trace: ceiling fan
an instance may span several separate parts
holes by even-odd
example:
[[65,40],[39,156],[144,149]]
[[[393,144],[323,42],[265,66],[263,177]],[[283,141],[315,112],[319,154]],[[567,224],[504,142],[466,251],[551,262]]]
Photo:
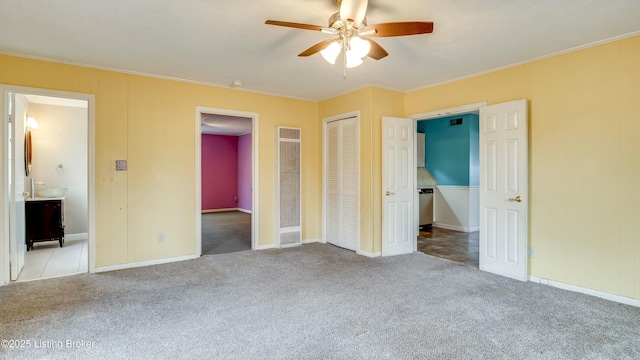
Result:
[[365,36],[380,37],[388,37],[412,35],[431,33],[433,29],[433,22],[393,22],[368,25],[365,15],[369,0],[335,0],[341,9],[329,18],[329,27],[272,20],[267,20],[265,24],[316,31],[338,36],[337,38],[327,39],[310,47],[298,55],[304,57],[312,55],[318,52],[331,64],[335,64],[338,55],[343,54],[345,72],[344,76],[346,79],[346,68],[351,68],[362,64],[364,57],[368,56],[376,60],[386,57],[388,53],[378,43]]

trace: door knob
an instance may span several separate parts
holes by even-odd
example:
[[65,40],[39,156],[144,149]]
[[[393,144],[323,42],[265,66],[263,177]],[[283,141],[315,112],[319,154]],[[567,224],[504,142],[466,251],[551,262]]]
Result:
[[386,196],[395,195],[395,194],[394,192],[386,191],[385,194]]
[[518,195],[514,198],[509,198],[508,201],[513,202],[522,202],[522,197]]

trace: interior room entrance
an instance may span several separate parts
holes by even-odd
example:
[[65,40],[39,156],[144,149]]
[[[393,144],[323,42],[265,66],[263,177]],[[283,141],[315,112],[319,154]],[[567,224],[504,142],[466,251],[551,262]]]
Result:
[[201,214],[201,255],[209,255],[247,250],[252,249],[253,188],[253,144],[252,138],[254,117],[248,115],[210,110],[200,111],[200,142],[201,184],[200,188]]
[[9,205],[2,217],[6,227],[6,235],[1,242],[7,241],[9,264],[2,263],[6,281],[28,281],[82,273],[90,270],[90,249],[92,245],[91,214],[90,169],[92,162],[91,120],[93,112],[92,95],[69,93],[50,90],[7,87],[3,86],[4,124],[2,133],[7,145],[3,158],[3,183],[7,184],[6,191],[2,195]]

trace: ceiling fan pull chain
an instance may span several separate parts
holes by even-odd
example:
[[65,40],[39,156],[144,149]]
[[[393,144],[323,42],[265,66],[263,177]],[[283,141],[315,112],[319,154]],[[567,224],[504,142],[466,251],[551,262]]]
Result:
[[342,54],[343,52],[343,80],[345,80],[347,79],[346,68],[347,59],[346,54],[346,49],[343,49]]

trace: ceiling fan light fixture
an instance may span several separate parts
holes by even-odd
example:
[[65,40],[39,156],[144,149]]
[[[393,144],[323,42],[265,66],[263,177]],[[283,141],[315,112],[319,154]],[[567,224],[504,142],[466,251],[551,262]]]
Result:
[[336,60],[342,49],[342,47],[338,41],[334,41],[328,46],[323,50],[320,52],[322,56],[325,60],[331,64],[335,64]]
[[353,51],[354,50],[347,50],[346,53],[346,68],[353,68],[358,66],[362,64],[363,62],[362,58],[358,57]]
[[361,38],[356,36],[350,39],[350,52],[355,56],[361,59],[368,55],[369,51],[370,51],[371,45],[368,41],[366,41]]

